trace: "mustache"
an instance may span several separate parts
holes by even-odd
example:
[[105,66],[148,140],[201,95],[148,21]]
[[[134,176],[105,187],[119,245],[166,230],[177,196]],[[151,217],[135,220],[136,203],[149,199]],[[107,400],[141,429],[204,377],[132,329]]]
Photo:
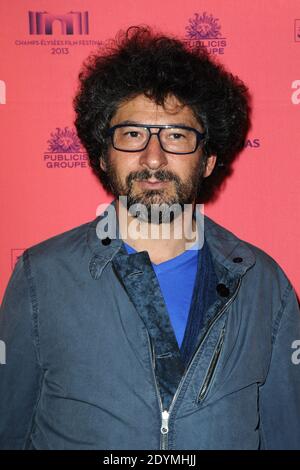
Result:
[[153,177],[154,178],[160,181],[175,181],[178,185],[180,182],[180,180],[178,176],[173,174],[172,172],[163,170],[159,170],[155,172],[150,172],[149,170],[145,169],[145,170],[137,172],[131,172],[126,178],[128,187],[134,180],[138,181],[147,180]]

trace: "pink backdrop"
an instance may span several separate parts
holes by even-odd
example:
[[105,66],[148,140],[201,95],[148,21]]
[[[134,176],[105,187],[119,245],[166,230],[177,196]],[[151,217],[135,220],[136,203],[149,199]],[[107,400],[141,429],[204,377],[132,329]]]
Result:
[[299,212],[300,136],[299,132],[300,110],[300,0],[205,0],[201,2],[193,0],[115,0],[111,2],[95,0],[44,0],[1,0],[0,9],[1,37],[0,93],[1,145],[1,242],[0,251],[1,273],[0,298],[2,296],[16,259],[27,247],[94,218],[98,204],[111,201],[111,197],[105,193],[87,165],[87,158],[74,133],[72,101],[77,85],[77,76],[83,59],[104,40],[113,36],[121,28],[144,23],[177,35],[188,41],[200,40],[232,70],[248,84],[252,92],[254,109],[252,129],[246,147],[235,165],[234,174],[227,182],[218,200],[205,206],[206,213],[242,238],[262,248],[280,264],[296,288],[300,277],[299,264]]

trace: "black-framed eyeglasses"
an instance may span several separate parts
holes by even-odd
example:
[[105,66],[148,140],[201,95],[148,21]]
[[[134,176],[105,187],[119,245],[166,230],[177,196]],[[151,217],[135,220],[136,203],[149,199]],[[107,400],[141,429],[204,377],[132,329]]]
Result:
[[[178,125],[136,124],[125,123],[127,124],[119,124],[108,129],[108,135],[111,139],[112,144],[115,149],[126,152],[136,152],[144,150],[148,145],[152,135],[157,135],[162,150],[168,153],[179,154],[191,154],[195,152],[200,144],[205,138],[205,134],[191,127],[180,125]],[[158,132],[152,132],[150,128],[159,129]]]

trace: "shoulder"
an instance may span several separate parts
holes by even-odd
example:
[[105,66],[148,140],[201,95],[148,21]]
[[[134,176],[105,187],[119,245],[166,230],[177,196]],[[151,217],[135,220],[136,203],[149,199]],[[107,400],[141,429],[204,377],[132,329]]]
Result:
[[24,261],[29,260],[46,265],[65,261],[63,260],[74,261],[79,260],[83,257],[91,254],[87,241],[89,229],[94,221],[89,221],[65,231],[57,234],[28,247],[24,250],[23,255]]
[[224,254],[226,258],[233,257],[233,252],[237,258],[240,256],[252,260],[253,269],[249,270],[252,275],[268,277],[273,281],[277,279],[279,283],[292,287],[285,272],[276,259],[260,247],[245,240],[239,237],[234,233],[207,216],[206,215],[204,220],[205,226],[205,231],[209,239],[213,240],[212,245],[220,251],[224,250]]
[[[273,337],[275,337],[284,314],[299,326],[299,317],[300,313],[296,293],[291,283],[284,270],[274,258],[261,248],[240,238],[229,230],[207,217],[205,217],[205,222],[207,237],[211,240],[211,245],[217,254],[219,260],[222,259],[219,255],[220,251],[223,255],[223,265],[232,272],[240,270],[239,274],[243,276],[240,299],[243,305],[243,311],[245,315],[247,308],[251,310],[251,315],[253,315],[253,310],[261,318],[267,319],[271,315],[273,322]],[[237,264],[237,268],[235,268],[234,261],[236,257],[241,258],[242,262]]]

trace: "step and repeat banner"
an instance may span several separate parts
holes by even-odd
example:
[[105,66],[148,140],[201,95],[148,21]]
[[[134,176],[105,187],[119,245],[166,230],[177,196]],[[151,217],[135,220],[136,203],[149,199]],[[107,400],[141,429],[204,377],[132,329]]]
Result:
[[0,0],[0,22],[1,52],[0,75],[1,171],[0,179],[1,227],[0,261],[1,267],[0,301],[17,259],[26,248],[45,239],[95,218],[99,205],[111,201],[111,196],[104,191],[89,167],[87,155],[76,134],[72,101],[78,86],[78,73],[85,58],[120,30],[133,25],[149,25],[162,32],[178,36],[191,45],[201,44],[247,84],[253,97],[253,124],[243,151],[235,163],[233,175],[227,180],[217,200],[204,206],[205,213],[243,239],[262,248],[280,264],[299,293],[300,270],[299,265],[300,86],[300,0],[292,0],[134,0]]

